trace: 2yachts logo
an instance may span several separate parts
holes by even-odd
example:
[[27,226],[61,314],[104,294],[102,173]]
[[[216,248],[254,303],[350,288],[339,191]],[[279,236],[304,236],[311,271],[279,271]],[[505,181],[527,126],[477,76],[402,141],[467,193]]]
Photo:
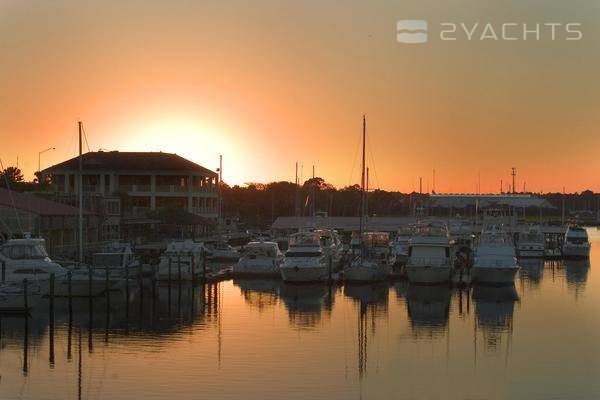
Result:
[[[470,41],[524,41],[531,40],[536,41],[548,39],[554,41],[560,40],[573,41],[578,41],[583,38],[582,23],[559,23],[553,22],[539,23],[525,23],[509,22],[495,25],[491,23],[474,23],[468,24],[464,23],[442,22],[440,26],[439,35],[440,40],[447,41],[465,40]],[[403,43],[423,43],[428,41],[428,22],[423,20],[402,20],[397,22],[397,41]]]

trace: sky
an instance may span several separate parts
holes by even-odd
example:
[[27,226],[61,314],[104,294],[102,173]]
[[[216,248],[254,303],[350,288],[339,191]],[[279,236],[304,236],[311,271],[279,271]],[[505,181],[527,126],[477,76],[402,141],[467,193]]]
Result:
[[[432,189],[434,168],[436,192],[477,192],[496,192],[510,180],[511,167],[517,167],[517,189],[536,191],[600,191],[600,134],[600,90],[600,3],[595,0],[480,1],[476,0],[283,1],[279,0],[159,1],[59,1],[0,0],[0,157],[4,166],[19,164],[28,179],[37,169],[39,151],[56,148],[41,155],[42,168],[77,155],[77,120],[83,121],[90,150],[169,151],[216,170],[220,153],[224,156],[223,180],[232,184],[294,179],[295,162],[300,162],[302,178],[306,180],[314,164],[317,174],[338,187],[360,182],[359,150],[363,113],[367,118],[367,144],[371,186],[390,190],[415,191],[422,176],[424,192]],[[409,19],[428,20],[429,41],[418,44],[398,43],[396,22]],[[512,23],[508,37],[523,35],[521,25],[541,23],[540,40],[507,40],[479,39],[488,22],[499,37],[504,23]],[[582,40],[567,41],[566,23],[581,23]],[[441,40],[442,23],[456,23],[455,41]],[[553,41],[543,23],[561,23]],[[468,41],[461,23],[469,30],[478,24]]]

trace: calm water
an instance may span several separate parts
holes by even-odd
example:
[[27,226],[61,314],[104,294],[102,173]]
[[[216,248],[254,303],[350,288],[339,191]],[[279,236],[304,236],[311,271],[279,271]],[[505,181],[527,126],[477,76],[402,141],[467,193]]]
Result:
[[[0,334],[0,399],[190,399],[195,398],[292,399],[391,399],[585,399],[600,398],[600,274],[594,274],[591,265],[600,264],[600,230],[589,230],[593,244],[591,262],[561,262],[525,265],[513,288],[477,287],[463,292],[439,287],[410,287],[404,283],[367,286],[288,286],[276,281],[237,280],[204,287],[171,287],[160,287],[153,303],[149,293],[138,294],[128,302],[115,295],[110,302],[95,299],[90,317],[88,300],[78,300],[73,307],[73,322],[70,329],[66,301],[57,301],[54,334],[51,333],[46,300],[39,306],[26,326],[23,318],[1,318]],[[29,342],[24,347],[25,331]]]

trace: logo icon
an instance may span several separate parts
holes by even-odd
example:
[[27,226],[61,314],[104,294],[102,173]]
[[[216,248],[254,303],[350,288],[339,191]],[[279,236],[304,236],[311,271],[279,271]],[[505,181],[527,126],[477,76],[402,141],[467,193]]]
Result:
[[403,43],[422,43],[427,42],[428,38],[427,32],[428,26],[427,21],[421,20],[401,20],[397,22],[397,41]]

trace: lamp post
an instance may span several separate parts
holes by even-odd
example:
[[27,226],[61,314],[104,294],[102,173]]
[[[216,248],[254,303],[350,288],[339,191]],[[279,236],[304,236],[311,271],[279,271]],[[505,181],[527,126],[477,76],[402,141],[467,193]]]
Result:
[[[41,171],[41,155],[46,152],[53,150],[55,150],[55,147],[51,147],[41,151],[38,154],[38,173],[42,172]],[[37,178],[41,180],[41,176]]]

